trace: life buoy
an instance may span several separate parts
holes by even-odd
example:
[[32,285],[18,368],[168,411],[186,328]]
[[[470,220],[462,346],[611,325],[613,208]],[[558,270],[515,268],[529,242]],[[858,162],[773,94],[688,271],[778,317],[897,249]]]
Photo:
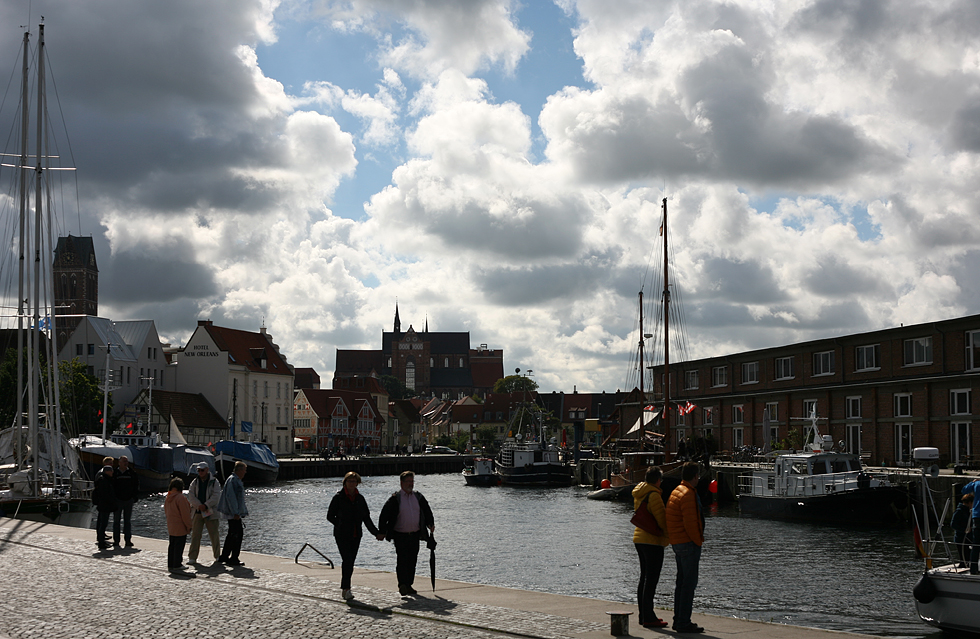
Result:
[[927,573],[923,573],[914,587],[912,591],[914,598],[919,602],[925,604],[931,603],[935,598],[937,594],[937,589],[933,581]]

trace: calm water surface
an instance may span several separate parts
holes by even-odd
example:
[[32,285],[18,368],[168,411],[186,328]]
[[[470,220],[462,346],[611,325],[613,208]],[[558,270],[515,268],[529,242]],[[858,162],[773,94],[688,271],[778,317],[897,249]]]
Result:
[[[916,617],[910,592],[921,571],[921,562],[915,558],[910,534],[907,529],[809,525],[740,517],[733,507],[709,511],[695,606],[696,612],[871,634],[911,637],[939,636]],[[440,578],[634,603],[638,567],[632,536],[630,504],[586,500],[587,489],[577,487],[545,490],[467,487],[459,474],[417,475],[416,486],[433,508],[436,524],[437,574]],[[247,489],[248,516],[243,550],[292,558],[307,541],[340,565],[331,527],[325,517],[329,501],[341,485],[341,478],[300,480]],[[166,540],[162,494],[140,500],[134,512],[134,534]],[[395,557],[392,544],[364,536],[357,561],[358,567],[394,571]],[[398,488],[398,477],[365,477],[361,486],[375,521],[386,497]],[[660,612],[671,605],[675,568],[669,548],[655,603]],[[429,574],[423,548],[418,571]]]

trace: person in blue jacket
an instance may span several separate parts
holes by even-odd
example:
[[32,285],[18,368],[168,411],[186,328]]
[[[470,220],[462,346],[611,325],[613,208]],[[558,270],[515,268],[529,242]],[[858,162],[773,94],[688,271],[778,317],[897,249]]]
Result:
[[249,514],[245,502],[245,493],[242,481],[247,471],[247,465],[241,461],[236,461],[233,473],[226,480],[216,509],[220,517],[228,521],[228,530],[221,554],[218,561],[230,566],[244,566],[239,557],[243,540],[244,530],[243,518]]
[[[978,540],[976,531],[980,525],[980,499],[976,499],[976,493],[980,485],[980,480],[975,480],[964,487],[962,491],[963,496],[973,495],[972,522],[971,527],[974,542]],[[970,574],[980,574],[980,570],[978,570],[978,560],[980,560],[980,544],[974,543],[971,548],[969,563]]]

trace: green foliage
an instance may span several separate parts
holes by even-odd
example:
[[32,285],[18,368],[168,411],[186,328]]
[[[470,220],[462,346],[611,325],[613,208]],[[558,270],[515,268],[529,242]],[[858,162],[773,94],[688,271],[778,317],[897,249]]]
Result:
[[406,399],[414,396],[414,392],[409,389],[399,380],[395,377],[390,375],[385,375],[380,378],[381,384],[387,392],[390,400]]
[[75,437],[82,433],[97,433],[102,431],[99,414],[102,409],[103,393],[98,387],[98,379],[87,373],[86,367],[77,357],[69,361],[59,362],[59,377],[61,389],[61,405],[63,417],[63,427],[68,437]]
[[497,435],[497,427],[490,424],[484,424],[477,426],[474,430],[474,438],[477,444],[484,447],[492,446],[495,443]]
[[528,392],[536,391],[539,385],[532,379],[525,376],[515,375],[511,375],[500,379],[495,382],[492,392],[497,393],[505,393]]

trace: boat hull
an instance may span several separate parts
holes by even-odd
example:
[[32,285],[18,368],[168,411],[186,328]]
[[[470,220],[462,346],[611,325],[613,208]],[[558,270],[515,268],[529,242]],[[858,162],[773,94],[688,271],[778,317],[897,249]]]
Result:
[[632,500],[632,491],[635,485],[623,485],[606,488],[602,488],[591,492],[587,494],[587,498],[593,500],[618,501],[628,501]]
[[84,528],[90,528],[93,515],[93,507],[90,499],[77,498],[73,499],[27,498],[23,499],[8,499],[0,500],[0,516],[41,523]]
[[929,581],[932,586],[926,589],[929,596],[925,596],[920,592],[916,592],[916,609],[919,616],[925,623],[945,631],[963,632],[980,634],[980,616],[977,611],[980,606],[980,576],[970,575],[966,569],[958,569],[952,566],[945,566],[925,572],[923,578]]
[[494,473],[486,474],[479,474],[463,472],[462,474],[467,485],[470,486],[476,486],[487,487],[500,485],[501,481],[500,476]]
[[896,505],[907,497],[902,491],[894,487],[888,486],[844,491],[825,495],[807,496],[758,496],[746,494],[738,495],[740,514],[772,518],[803,521],[876,524],[897,522],[900,518]]
[[520,467],[509,467],[498,465],[498,472],[501,478],[502,485],[517,486],[549,486],[562,487],[572,485],[573,480],[571,470],[567,465],[560,463],[535,463]]

